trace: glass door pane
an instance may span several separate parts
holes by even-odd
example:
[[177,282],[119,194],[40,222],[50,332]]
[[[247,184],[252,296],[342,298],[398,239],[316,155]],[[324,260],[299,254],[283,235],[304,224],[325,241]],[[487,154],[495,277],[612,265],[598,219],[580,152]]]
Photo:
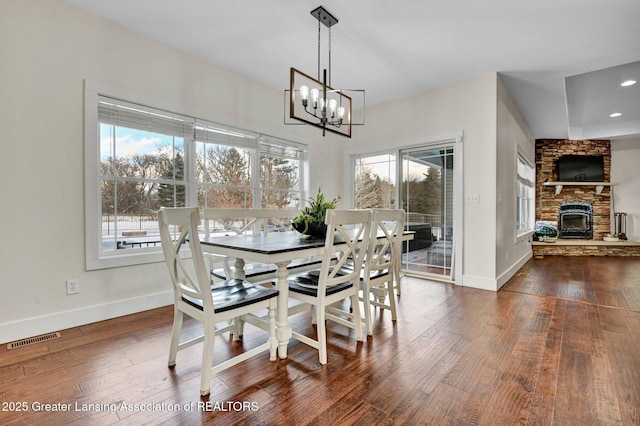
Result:
[[415,232],[414,239],[403,246],[402,266],[407,272],[422,275],[430,275],[451,280],[453,275],[454,247],[453,209],[454,145],[439,145],[401,151],[401,174],[400,207],[406,211],[406,229]]

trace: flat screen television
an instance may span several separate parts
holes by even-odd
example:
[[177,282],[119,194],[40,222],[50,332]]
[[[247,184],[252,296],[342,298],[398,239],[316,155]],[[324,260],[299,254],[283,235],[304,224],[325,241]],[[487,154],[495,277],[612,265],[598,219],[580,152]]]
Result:
[[604,162],[602,156],[570,155],[566,155],[561,157],[557,160],[558,172],[558,182],[604,182]]

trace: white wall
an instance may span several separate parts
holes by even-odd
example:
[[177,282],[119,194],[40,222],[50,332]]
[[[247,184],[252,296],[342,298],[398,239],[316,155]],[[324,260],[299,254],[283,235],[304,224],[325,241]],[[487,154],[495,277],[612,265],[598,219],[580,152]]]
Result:
[[[3,0],[0,6],[0,118],[3,132],[0,187],[2,236],[0,247],[0,343],[167,304],[172,302],[171,289],[165,265],[160,263],[87,272],[84,268],[83,81],[88,79],[157,100],[160,105],[172,105],[187,108],[180,112],[285,138],[311,144],[313,163],[317,161],[323,166],[310,171],[311,190],[322,184],[328,193],[338,194],[342,188],[342,160],[340,148],[345,139],[335,136],[321,137],[320,131],[309,126],[283,126],[283,91],[269,88],[76,9],[59,0]],[[69,278],[79,278],[80,294],[66,297],[64,281]],[[283,75],[283,88],[287,85],[288,75]]]
[[535,141],[524,120],[502,81],[498,77],[497,96],[497,175],[495,184],[497,196],[496,213],[496,272],[498,288],[506,283],[528,259],[532,257],[531,238],[516,241],[517,198],[516,182],[517,178],[516,164],[518,151],[535,166]]
[[496,217],[496,96],[497,77],[494,72],[474,79],[399,100],[368,108],[366,112],[366,126],[354,128],[354,137],[349,147],[352,151],[366,148],[375,151],[377,147],[400,146],[409,142],[413,144],[460,131],[464,132],[464,194],[479,194],[480,204],[464,204],[463,281],[456,284],[496,290],[495,249]]
[[[626,227],[627,239],[634,241],[640,241],[640,174],[638,170],[640,163],[640,139],[627,139],[625,140],[614,140],[611,144],[612,157],[611,170],[611,182],[620,182],[620,185],[613,187],[613,192],[612,209],[616,212],[627,212]],[[612,216],[612,229],[615,223]]]

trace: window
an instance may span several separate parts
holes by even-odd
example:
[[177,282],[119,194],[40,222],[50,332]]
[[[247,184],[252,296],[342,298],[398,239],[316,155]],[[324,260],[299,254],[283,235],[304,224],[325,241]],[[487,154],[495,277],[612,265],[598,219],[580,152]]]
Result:
[[252,207],[296,208],[305,197],[303,173],[306,156],[306,146],[277,138],[234,128],[192,117],[121,100],[87,89],[85,93],[85,148],[86,156],[85,179],[87,255],[87,270],[157,261],[162,260],[156,212],[162,207],[197,205],[201,207]]
[[372,208],[396,208],[396,188],[395,184],[396,176],[396,158],[395,154],[380,154],[378,155],[363,155],[355,157],[354,204],[355,208],[361,209]]
[[196,125],[196,172],[195,181],[197,186],[198,204],[203,207],[248,208],[258,207],[275,208],[298,208],[305,194],[302,176],[303,165],[306,155],[306,147],[289,141],[285,143],[281,140],[263,135],[223,128],[216,124],[199,121]]
[[184,171],[185,141],[191,124],[187,118],[148,108],[142,109],[138,106],[99,96],[98,107],[100,168],[97,172],[101,194],[101,252],[107,252],[124,249],[138,249],[159,245],[156,212],[163,206],[186,206],[186,183]]
[[306,152],[302,146],[296,146],[289,144],[288,146],[264,139],[259,146],[261,206],[271,208],[300,208],[300,200],[305,198],[303,188],[303,166]]
[[253,195],[255,179],[252,167],[257,146],[257,137],[241,132],[236,132],[208,123],[198,122],[195,131],[196,163],[195,181],[198,195],[198,205],[202,207],[250,208],[254,207]]
[[516,233],[517,237],[527,234],[533,231],[534,225],[534,189],[535,175],[533,166],[520,154],[518,154],[517,161],[517,201],[516,224]]

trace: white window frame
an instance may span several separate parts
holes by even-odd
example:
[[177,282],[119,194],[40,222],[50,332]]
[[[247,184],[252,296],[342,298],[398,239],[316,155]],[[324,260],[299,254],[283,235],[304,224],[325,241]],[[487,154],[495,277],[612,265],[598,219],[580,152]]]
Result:
[[535,209],[535,168],[531,162],[518,150],[516,161],[516,227],[516,243],[525,240],[534,233]]
[[[170,111],[174,114],[193,120],[194,126],[199,122],[215,123],[197,118],[190,114],[180,113],[186,108],[173,106],[158,105],[159,101],[101,84],[86,80],[84,95],[85,194],[85,270],[93,270],[165,261],[160,247],[106,251],[102,251],[102,198],[100,168],[100,137],[98,111],[98,103],[101,95],[142,106],[155,105],[149,109]],[[254,196],[253,205],[259,206],[261,199],[261,180],[259,174],[259,154],[274,149],[269,147],[278,146],[285,147],[282,152],[284,158],[294,158],[285,152],[290,148],[298,150],[296,158],[300,160],[299,175],[299,191],[301,201],[308,192],[308,180],[305,175],[308,168],[309,149],[307,145],[257,133],[241,130],[239,131],[255,135],[255,142],[251,146],[254,166],[252,188]],[[195,136],[191,134],[184,137],[184,151],[186,190],[186,204],[194,206],[198,204],[197,187],[195,176]],[[224,125],[217,125],[223,128],[238,130]]]

